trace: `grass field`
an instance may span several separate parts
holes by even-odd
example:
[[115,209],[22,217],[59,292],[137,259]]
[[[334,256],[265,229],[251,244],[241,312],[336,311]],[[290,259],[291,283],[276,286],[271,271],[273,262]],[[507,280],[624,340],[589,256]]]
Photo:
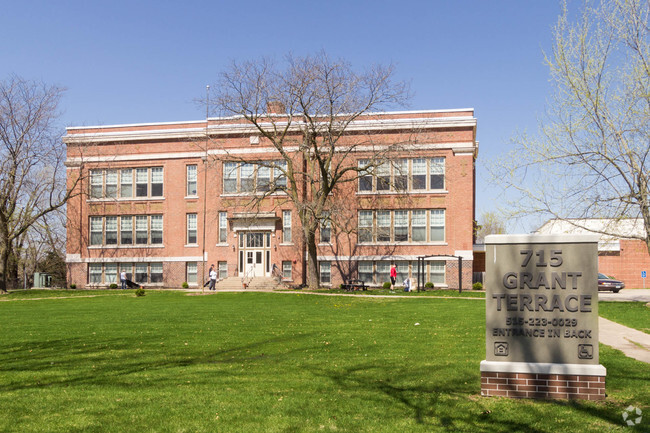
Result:
[[648,333],[650,333],[650,308],[645,306],[645,303],[639,302],[601,302],[599,305],[599,315],[608,319],[632,328]]
[[59,292],[63,300],[34,291],[27,295],[3,297],[14,301],[0,302],[3,331],[0,347],[0,432],[396,432],[475,431],[502,432],[648,431],[649,415],[637,429],[624,426],[621,412],[631,404],[650,414],[650,367],[601,345],[601,363],[608,369],[606,402],[531,401],[480,397],[480,361],[485,358],[484,301],[470,299],[338,297],[271,293],[221,293],[205,297],[169,292],[150,292],[138,299],[131,292]]

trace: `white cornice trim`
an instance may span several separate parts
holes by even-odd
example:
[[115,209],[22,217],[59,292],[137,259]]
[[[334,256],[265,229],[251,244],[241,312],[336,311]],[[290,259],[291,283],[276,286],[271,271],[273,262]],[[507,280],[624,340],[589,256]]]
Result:
[[66,257],[66,263],[111,263],[134,262],[142,263],[143,262],[192,262],[196,261],[199,262],[203,261],[203,256],[169,257],[155,257],[151,256],[143,257],[120,257],[98,258],[81,258],[79,254],[68,254]]
[[[129,162],[163,160],[186,159],[200,159],[205,157],[206,151],[199,151],[195,152],[175,152],[144,154],[128,154],[108,156],[78,157],[71,157],[66,160],[66,164],[96,163]],[[436,143],[408,144],[398,147],[404,151],[441,150],[450,149],[457,155],[472,154],[474,148],[472,142],[454,142],[450,143]],[[207,152],[209,156],[218,157],[249,155],[258,155],[279,154],[274,147],[258,147],[242,147],[230,149],[211,149]],[[355,146],[355,152],[374,152],[384,150],[389,146],[369,146]],[[296,146],[290,146],[283,149],[289,153],[298,152],[299,148]],[[342,146],[341,151],[348,150],[348,147]]]
[[[126,141],[181,140],[206,138],[206,132],[206,127],[192,128],[183,128],[148,130],[114,131],[66,134],[62,139],[65,144],[89,144]],[[422,118],[362,120],[353,121],[346,127],[346,131],[354,132],[363,131],[374,131],[403,129],[412,130],[469,127],[474,128],[477,123],[476,118],[463,116],[462,117]],[[237,135],[256,134],[260,132],[255,127],[249,124],[225,124],[223,125],[208,125],[207,130],[209,136]],[[283,129],[287,126],[287,122],[279,122],[275,123],[267,122],[259,126],[270,129]],[[299,131],[305,124],[301,121],[292,121],[290,131]]]

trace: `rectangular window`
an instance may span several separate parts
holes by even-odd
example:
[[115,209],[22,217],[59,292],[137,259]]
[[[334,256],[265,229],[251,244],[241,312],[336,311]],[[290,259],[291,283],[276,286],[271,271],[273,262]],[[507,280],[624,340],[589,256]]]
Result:
[[198,280],[197,262],[187,262],[186,265],[186,282],[189,284],[196,284]]
[[367,284],[374,284],[373,261],[360,261],[358,267],[358,278],[363,281]]
[[151,197],[163,197],[163,167],[155,167],[151,169]]
[[224,279],[228,277],[228,265],[226,261],[219,261],[218,264],[218,278],[220,279]]
[[378,284],[382,285],[386,282],[390,282],[390,269],[391,265],[389,261],[380,261],[376,263],[377,267],[377,275],[378,281],[377,279]]
[[320,282],[323,284],[331,284],[331,263],[329,262],[320,262]]
[[136,168],[136,197],[148,197],[148,168]]
[[393,172],[395,189],[398,191],[406,191],[408,188],[408,159],[400,159],[393,162]]
[[395,220],[394,227],[394,238],[395,242],[408,242],[408,211],[404,210],[394,211]]
[[254,191],[254,170],[255,166],[251,163],[245,163],[240,166],[240,192],[244,193],[245,192],[250,193]]
[[118,237],[117,216],[106,216],[105,219],[105,245],[117,245],[118,241]]
[[153,283],[162,283],[163,281],[163,267],[162,263],[158,262],[155,262],[150,264],[150,282]]
[[435,284],[433,285],[440,284],[445,284],[445,261],[432,261],[429,265],[430,269],[429,280],[431,282]]
[[425,190],[426,188],[427,168],[425,159],[412,159],[412,190]]
[[103,217],[90,217],[90,245],[103,245]]
[[119,270],[120,268],[120,273],[125,272],[128,280],[132,280],[133,278],[133,273],[132,264],[130,263],[120,263]]
[[186,244],[197,244],[197,214],[187,214],[187,235]]
[[118,281],[117,264],[113,263],[108,263],[104,265],[104,275],[105,283],[108,284],[116,284]]
[[118,186],[118,174],[117,170],[107,170],[105,180],[105,197],[110,198],[117,198]]
[[282,264],[282,278],[285,280],[292,280],[292,262],[290,261],[283,261]]
[[102,282],[102,264],[100,263],[91,263],[88,265],[89,273],[89,284],[101,284]]
[[426,210],[413,210],[411,222],[412,222],[412,242],[426,242]]
[[163,215],[150,215],[151,232],[150,237],[151,244],[163,244]]
[[377,242],[390,242],[391,238],[391,211],[377,211]]
[[188,165],[186,168],[187,172],[186,174],[187,178],[187,182],[186,195],[189,196],[197,196],[197,165]]
[[90,170],[90,198],[103,198],[103,170]]
[[120,243],[123,245],[133,245],[133,220],[132,216],[121,216],[120,219]]
[[139,284],[144,284],[148,282],[148,267],[147,263],[136,263],[135,266],[135,282]]
[[266,192],[270,190],[270,167],[268,166],[261,165],[257,167],[256,191],[261,192]]
[[276,189],[285,190],[287,186],[287,179],[286,175],[287,165],[287,161],[283,160],[275,161],[273,171],[274,180]]
[[133,197],[133,169],[121,169],[120,172],[120,198],[129,198]]
[[407,278],[409,277],[409,262],[407,261],[397,261],[396,263],[395,261],[397,273],[396,282],[397,285],[403,285],[403,281]]
[[226,162],[223,166],[223,193],[237,193],[237,169],[238,165],[233,162]]
[[434,158],[430,160],[430,189],[444,189],[445,187],[444,176],[445,178],[445,158]]
[[283,217],[283,243],[292,243],[292,232],[291,215],[291,211],[287,210],[282,211]]
[[445,241],[445,209],[436,209],[430,211],[430,241]]
[[390,189],[390,165],[387,163],[383,163],[378,166],[376,170],[377,176],[377,191],[385,191]]
[[141,245],[146,245],[148,242],[148,219],[146,215],[137,215],[136,218],[136,244]]
[[358,160],[359,180],[359,191],[365,192],[366,191],[372,191],[372,175],[367,172],[368,168],[369,162],[368,160]]
[[360,243],[373,241],[373,211],[359,211],[358,223],[359,225],[358,242]]
[[227,234],[228,236],[227,227],[227,212],[219,212],[218,219],[219,217],[219,238],[218,242],[221,243],[227,243]]
[[320,241],[323,243],[330,243],[331,241],[331,222],[329,218],[329,214],[328,212],[324,212],[324,220],[322,220],[320,230]]

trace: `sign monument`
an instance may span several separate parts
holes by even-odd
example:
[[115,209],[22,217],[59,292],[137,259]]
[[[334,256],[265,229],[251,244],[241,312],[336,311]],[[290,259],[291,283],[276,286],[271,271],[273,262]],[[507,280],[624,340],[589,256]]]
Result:
[[599,364],[598,340],[597,247],[599,238],[595,235],[491,235],[486,238],[486,359],[481,362],[481,395],[536,398],[555,398],[601,400],[605,397],[605,368]]

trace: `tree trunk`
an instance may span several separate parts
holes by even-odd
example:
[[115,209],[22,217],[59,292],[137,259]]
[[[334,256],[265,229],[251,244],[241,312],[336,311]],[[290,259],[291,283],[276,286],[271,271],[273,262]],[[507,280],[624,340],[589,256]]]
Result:
[[307,227],[304,231],[305,241],[308,256],[307,261],[307,283],[310,289],[318,289],[320,285],[318,267],[318,254],[316,240],[315,229]]

